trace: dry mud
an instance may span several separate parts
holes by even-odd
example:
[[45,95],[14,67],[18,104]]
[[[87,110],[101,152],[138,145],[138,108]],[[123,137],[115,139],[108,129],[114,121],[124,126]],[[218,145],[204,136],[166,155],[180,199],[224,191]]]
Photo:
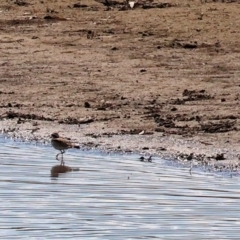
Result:
[[96,148],[108,151],[137,152],[145,156],[155,155],[187,162],[212,165],[221,170],[226,167],[237,168],[239,163],[240,137],[239,133],[240,125],[240,54],[239,27],[240,1],[178,1],[170,0],[164,4],[160,1],[149,2],[132,9],[126,8],[122,3],[106,6],[96,1],[72,1],[68,0],[44,1],[30,0],[20,1],[3,0],[0,4],[0,49],[1,53],[0,66],[0,130],[10,136],[29,140],[48,141],[50,133],[57,131],[64,136],[73,138],[84,148]]

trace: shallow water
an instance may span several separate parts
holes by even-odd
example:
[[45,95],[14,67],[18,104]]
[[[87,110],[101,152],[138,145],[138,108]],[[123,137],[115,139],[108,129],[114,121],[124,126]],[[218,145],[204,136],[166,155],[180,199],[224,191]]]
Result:
[[191,176],[188,168],[173,165],[161,159],[154,158],[152,163],[138,161],[138,155],[125,155],[103,154],[72,149],[65,154],[66,164],[73,167],[80,167],[80,171],[62,174],[57,178],[50,178],[51,167],[57,164],[55,157],[57,151],[48,146],[20,143],[0,138],[0,159],[1,167],[0,190],[0,239],[115,239],[206,239],[239,239],[240,221],[240,187],[238,175],[232,176],[207,173],[200,170],[194,169]]

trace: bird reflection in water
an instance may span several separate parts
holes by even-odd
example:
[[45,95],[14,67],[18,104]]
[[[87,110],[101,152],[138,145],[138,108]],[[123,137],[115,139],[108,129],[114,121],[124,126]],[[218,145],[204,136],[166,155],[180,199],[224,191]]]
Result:
[[51,177],[57,177],[60,175],[58,174],[65,173],[74,171],[78,171],[81,169],[77,168],[73,168],[65,165],[56,165],[52,167],[51,170]]

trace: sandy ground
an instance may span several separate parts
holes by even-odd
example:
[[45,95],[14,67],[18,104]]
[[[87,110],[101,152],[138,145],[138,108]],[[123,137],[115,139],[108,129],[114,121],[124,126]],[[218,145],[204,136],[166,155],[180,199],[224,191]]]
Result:
[[127,10],[122,4],[107,7],[95,1],[73,1],[69,0],[43,1],[35,0],[17,1],[3,0],[0,4],[0,67],[0,130],[10,136],[39,141],[48,141],[50,133],[57,131],[64,136],[71,137],[83,147],[103,149],[109,151],[137,152],[147,156],[151,154],[204,164],[229,165],[234,168],[239,164],[240,137],[239,133],[240,125],[240,29],[240,1],[201,1],[194,0],[178,1],[170,0],[165,5],[158,1]]

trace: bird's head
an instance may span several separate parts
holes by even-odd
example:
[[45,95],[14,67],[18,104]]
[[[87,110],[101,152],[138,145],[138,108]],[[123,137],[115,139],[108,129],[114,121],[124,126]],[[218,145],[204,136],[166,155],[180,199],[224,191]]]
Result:
[[51,138],[59,138],[59,134],[55,132],[56,133],[52,133],[51,135]]

